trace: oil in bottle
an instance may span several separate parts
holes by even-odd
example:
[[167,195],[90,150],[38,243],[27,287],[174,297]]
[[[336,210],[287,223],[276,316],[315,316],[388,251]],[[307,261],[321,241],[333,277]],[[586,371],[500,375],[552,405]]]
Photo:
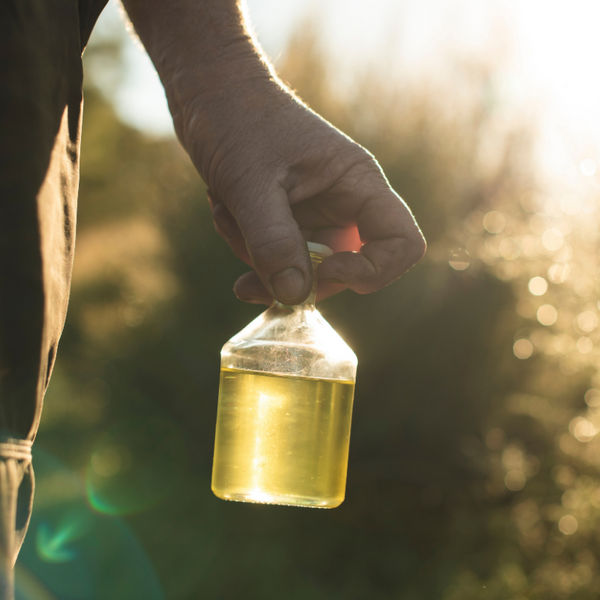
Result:
[[220,388],[212,483],[213,492],[220,498],[241,501],[332,508],[344,501],[354,387],[355,382],[301,377],[224,368],[221,372]]

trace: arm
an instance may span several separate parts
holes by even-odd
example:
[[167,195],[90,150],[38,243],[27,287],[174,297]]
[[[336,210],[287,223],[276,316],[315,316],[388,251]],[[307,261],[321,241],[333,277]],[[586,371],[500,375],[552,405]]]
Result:
[[395,280],[423,256],[426,244],[408,208],[389,185],[376,161],[369,153],[309,109],[282,84],[249,35],[237,0],[122,0],[125,7],[164,84],[177,135],[207,185],[216,229],[229,243],[236,255],[256,270],[241,277],[234,286],[237,296],[247,301],[269,302],[272,296],[287,304],[301,302],[309,293],[313,279],[305,239],[329,245],[336,252],[319,266],[319,298],[326,297],[348,287],[360,293],[372,292]]

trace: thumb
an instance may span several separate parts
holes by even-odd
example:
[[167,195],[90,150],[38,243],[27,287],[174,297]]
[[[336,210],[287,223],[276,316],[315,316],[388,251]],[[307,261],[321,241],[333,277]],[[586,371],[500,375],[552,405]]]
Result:
[[302,302],[308,295],[312,286],[312,268],[306,242],[292,213],[285,190],[280,187],[259,198],[247,198],[232,210],[244,238],[249,255],[256,272],[269,293],[281,303],[290,305]]

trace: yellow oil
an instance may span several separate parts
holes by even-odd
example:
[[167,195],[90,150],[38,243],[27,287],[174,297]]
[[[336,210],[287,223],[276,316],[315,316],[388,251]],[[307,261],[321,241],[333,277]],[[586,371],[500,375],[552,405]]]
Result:
[[221,374],[212,481],[213,492],[222,499],[252,502],[328,508],[334,508],[344,500],[345,493],[354,382],[281,376],[247,371],[222,369]]

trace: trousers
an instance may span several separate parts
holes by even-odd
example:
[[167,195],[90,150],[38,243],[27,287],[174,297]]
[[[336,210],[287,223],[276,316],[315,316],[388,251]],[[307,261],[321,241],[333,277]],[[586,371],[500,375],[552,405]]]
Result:
[[14,600],[13,568],[27,528],[33,500],[34,477],[30,450],[39,425],[44,394],[49,381],[66,315],[74,250],[82,108],[82,55],[94,25],[107,0],[0,0],[0,600]]

